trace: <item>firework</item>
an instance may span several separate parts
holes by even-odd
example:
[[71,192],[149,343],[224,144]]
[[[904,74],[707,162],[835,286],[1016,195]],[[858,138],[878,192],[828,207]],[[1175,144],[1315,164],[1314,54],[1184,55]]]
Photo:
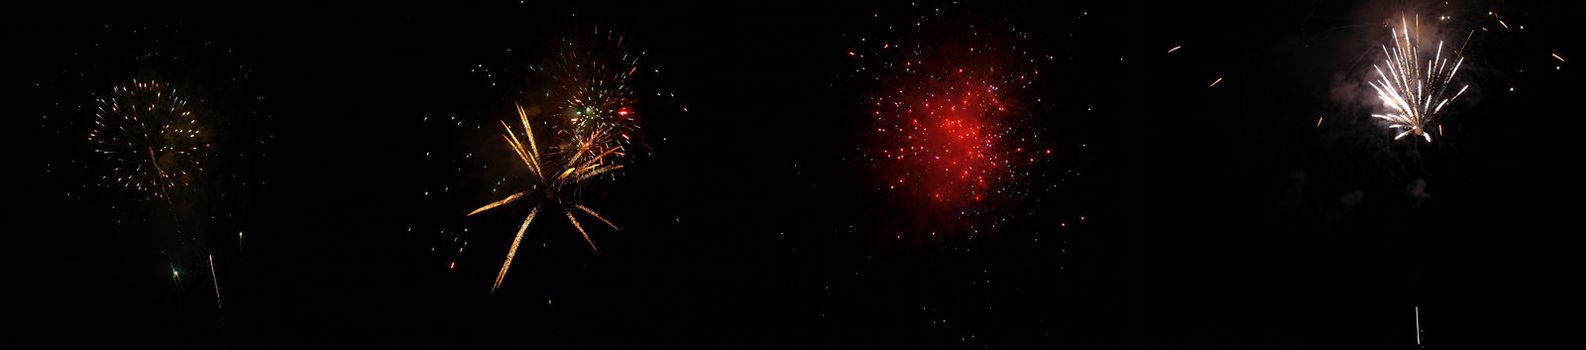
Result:
[[[1019,45],[1004,43],[1003,39],[1024,37],[1021,33],[1001,34],[972,28],[941,40],[942,36],[922,35],[861,41],[861,47],[846,54],[860,61],[862,78],[879,83],[869,100],[876,142],[867,155],[880,170],[885,189],[913,199],[936,204],[940,208],[961,213],[975,211],[978,203],[995,198],[1007,198],[1022,191],[1015,181],[1025,175],[1028,165],[1051,151],[1036,152],[1035,134],[1023,129],[1031,99],[1025,98],[1040,70],[1026,67],[1039,60],[1031,57]],[[934,40],[910,40],[916,37]]]
[[1422,65],[1420,55],[1419,20],[1413,33],[1408,19],[1401,18],[1401,28],[1390,29],[1394,48],[1383,45],[1382,49],[1386,57],[1383,64],[1374,66],[1380,80],[1368,82],[1389,111],[1371,116],[1387,121],[1391,129],[1401,130],[1394,139],[1401,139],[1407,136],[1420,136],[1428,142],[1433,142],[1430,127],[1443,108],[1463,94],[1469,86],[1464,84],[1451,96],[1447,96],[1455,75],[1462,63],[1464,57],[1443,57],[1443,42],[1439,41],[1434,56]]
[[97,152],[110,163],[110,172],[102,177],[106,183],[138,190],[152,196],[169,199],[170,191],[189,184],[192,175],[203,170],[202,158],[210,147],[199,116],[175,88],[160,82],[136,80],[131,84],[114,87],[109,93],[95,99],[97,105],[93,127],[87,138]]
[[517,231],[504,261],[492,286],[492,292],[499,288],[510,266],[525,232],[542,208],[561,211],[594,251],[598,249],[576,216],[575,211],[588,215],[617,231],[617,226],[582,203],[576,194],[588,180],[623,168],[622,164],[610,164],[606,160],[618,152],[619,148],[603,148],[602,145],[609,145],[618,134],[615,127],[610,125],[593,125],[584,131],[568,130],[557,134],[572,135],[542,153],[527,112],[520,104],[517,108],[521,129],[514,129],[509,123],[502,121],[503,132],[502,137],[517,157],[531,174],[530,189],[514,193],[502,199],[485,205],[469,212],[468,217],[528,198],[535,203]]
[[[606,31],[603,38],[591,40],[569,40],[548,70],[552,88],[546,92],[551,112],[560,114],[567,136],[576,138],[590,136],[594,130],[602,130],[610,136],[591,144],[592,152],[603,153],[607,150],[615,150],[606,162],[623,159],[635,144],[639,129],[639,114],[636,107],[637,99],[631,82],[638,69],[640,55],[623,50],[623,37]],[[602,31],[595,29],[594,35],[601,36]]]

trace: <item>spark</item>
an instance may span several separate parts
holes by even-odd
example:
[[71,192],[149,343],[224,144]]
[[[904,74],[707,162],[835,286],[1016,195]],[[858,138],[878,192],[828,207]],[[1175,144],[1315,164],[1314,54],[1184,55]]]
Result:
[[[571,137],[586,137],[595,129],[604,129],[612,135],[591,145],[593,152],[602,153],[607,150],[617,150],[601,162],[623,161],[637,141],[640,115],[635,107],[638,100],[632,84],[636,74],[641,71],[638,64],[643,54],[630,53],[623,48],[624,37],[605,31],[603,37],[586,40],[569,40],[549,69],[552,87],[547,93],[552,111],[562,114],[567,124],[565,128]],[[602,36],[602,31],[596,29],[593,35]]]
[[1493,17],[1503,28],[1508,29],[1509,29],[1508,25],[1501,18],[1497,13],[1493,11],[1489,11],[1489,15],[1493,16]]
[[1556,53],[1553,53],[1550,55],[1561,63],[1566,63],[1565,59],[1563,59],[1560,55]]
[[1180,46],[1175,46],[1169,49],[1169,50],[1166,52],[1170,54],[1182,48],[1182,45],[1178,45]]
[[208,254],[207,257],[210,269],[215,294],[217,310],[219,314],[220,327],[224,335],[225,324],[224,313],[221,292],[218,283],[218,274],[215,268],[213,257],[213,254]]
[[1416,344],[1420,347],[1422,344],[1423,331],[1419,321],[1419,307],[1414,305],[1414,315],[1416,334]]
[[1224,79],[1222,77],[1218,77],[1211,83],[1210,84],[1208,87],[1214,87]]
[[1426,130],[1441,110],[1465,92],[1469,86],[1464,85],[1450,97],[1445,97],[1453,78],[1464,60],[1459,56],[1450,67],[1449,58],[1442,55],[1443,43],[1439,42],[1434,57],[1427,60],[1424,66],[1420,64],[1419,39],[1411,30],[1407,19],[1401,18],[1401,28],[1390,30],[1394,47],[1390,50],[1385,44],[1382,49],[1386,57],[1382,65],[1373,66],[1381,80],[1367,82],[1390,111],[1371,115],[1389,122],[1389,129],[1403,130],[1395,136],[1395,140],[1410,136],[1419,136],[1432,143],[1432,134]]

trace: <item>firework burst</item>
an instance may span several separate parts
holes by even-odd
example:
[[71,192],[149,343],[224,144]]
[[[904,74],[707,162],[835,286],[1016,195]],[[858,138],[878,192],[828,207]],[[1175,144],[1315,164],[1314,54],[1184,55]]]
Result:
[[[551,112],[560,114],[565,126],[562,130],[568,137],[582,138],[594,135],[594,130],[602,130],[604,139],[579,141],[596,141],[590,146],[597,154],[613,149],[612,156],[602,162],[622,160],[636,144],[639,131],[639,114],[636,107],[637,99],[631,80],[638,71],[639,60],[642,54],[633,54],[623,48],[623,37],[606,31],[603,37],[593,40],[569,40],[554,62],[547,68],[553,88],[546,92]],[[594,35],[601,36],[602,32],[596,28]]]
[[958,40],[910,40],[910,36],[865,41],[847,55],[861,61],[860,74],[879,83],[868,101],[875,142],[866,155],[880,170],[884,189],[912,199],[933,203],[935,207],[967,214],[980,210],[982,202],[1013,197],[1024,192],[1019,180],[1027,175],[1030,164],[1052,152],[1035,145],[1036,135],[1025,127],[1033,99],[1025,98],[1040,70],[1029,67],[1042,60],[1028,56],[1026,49],[1008,40],[1025,36],[1016,31],[983,30],[972,26],[956,35],[917,35],[921,38],[954,38]]
[[[517,105],[517,122],[502,122],[502,138],[512,151],[514,160],[529,171],[529,176],[513,181],[502,180],[497,186],[516,186],[506,196],[468,212],[467,217],[519,202],[530,203],[531,207],[519,226],[491,288],[493,293],[501,286],[528,228],[541,214],[565,217],[593,251],[599,251],[585,224],[592,218],[616,231],[619,227],[584,202],[581,195],[599,180],[616,180],[622,170],[647,149],[641,130],[641,110],[662,110],[640,106],[647,101],[635,86],[636,77],[660,70],[640,69],[639,62],[644,53],[633,53],[624,49],[624,36],[597,28],[591,32],[561,40],[554,56],[541,66],[529,66],[530,84],[539,84],[541,92],[527,95],[529,103]],[[475,70],[484,72],[486,78],[492,78],[491,69],[481,65]]]
[[617,153],[617,148],[600,148],[617,135],[612,126],[594,126],[552,147],[546,153],[542,153],[530,122],[530,113],[520,105],[516,109],[522,129],[515,129],[505,121],[501,122],[503,129],[502,137],[517,157],[531,174],[530,189],[517,192],[469,212],[468,217],[525,199],[533,201],[532,207],[520,226],[512,242],[492,287],[492,292],[499,288],[510,266],[525,232],[542,208],[548,211],[560,211],[580,234],[593,250],[599,250],[577,217],[575,211],[590,216],[616,230],[616,225],[582,203],[577,193],[588,180],[623,168],[622,164],[610,164],[605,160]]
[[96,153],[104,157],[110,164],[110,172],[102,177],[106,184],[122,186],[140,191],[154,197],[169,199],[171,190],[190,184],[191,176],[203,170],[203,156],[211,148],[199,116],[177,90],[164,83],[134,80],[131,84],[114,87],[108,94],[96,98],[95,120],[87,138]]
[[1450,96],[1446,95],[1451,89],[1454,76],[1464,60],[1454,52],[1448,57],[1443,56],[1443,42],[1439,41],[1433,57],[1421,65],[1419,20],[1417,18],[1413,32],[1408,19],[1401,18],[1401,27],[1391,29],[1393,47],[1381,46],[1386,57],[1383,64],[1374,67],[1380,80],[1368,82],[1388,111],[1371,116],[1388,121],[1390,129],[1401,130],[1394,139],[1401,139],[1407,136],[1419,136],[1428,142],[1432,142],[1432,128],[1434,120],[1445,107],[1465,92],[1470,85],[1463,85]]

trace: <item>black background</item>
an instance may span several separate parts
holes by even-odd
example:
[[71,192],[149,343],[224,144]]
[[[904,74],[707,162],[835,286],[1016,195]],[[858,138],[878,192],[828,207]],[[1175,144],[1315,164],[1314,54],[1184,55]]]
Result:
[[[8,16],[6,80],[16,187],[15,280],[5,312],[14,343],[56,347],[104,343],[183,348],[378,347],[1037,348],[1414,348],[1413,306],[1419,305],[1428,348],[1510,344],[1525,337],[1568,331],[1540,316],[1576,307],[1567,287],[1573,163],[1571,95],[1579,75],[1547,54],[1574,57],[1564,6],[1539,2],[1459,4],[1451,9],[1462,27],[1494,26],[1488,8],[1529,29],[1475,34],[1466,57],[1473,90],[1448,120],[1450,137],[1431,144],[1392,141],[1356,107],[1333,98],[1336,87],[1377,60],[1371,53],[1396,5],[1312,2],[1262,4],[1072,2],[940,4],[845,2],[793,4],[613,3],[546,4],[509,2],[488,5],[384,4],[363,6],[267,3],[193,7],[64,7],[16,10]],[[1031,33],[1035,49],[1057,57],[1036,94],[1048,97],[1039,125],[1063,156],[1046,166],[1053,175],[993,233],[932,239],[906,222],[908,204],[877,189],[861,150],[868,145],[864,89],[850,77],[852,40],[937,6],[966,23],[1012,24]],[[668,94],[644,125],[653,152],[594,200],[623,230],[591,230],[601,250],[597,255],[562,221],[537,220],[500,292],[488,290],[521,208],[464,220],[461,214],[497,197],[489,191],[504,170],[478,167],[505,158],[492,129],[524,90],[521,67],[541,63],[558,40],[597,28],[621,33],[655,73],[645,84]],[[133,78],[160,78],[202,92],[228,139],[202,188],[181,207],[183,230],[207,237],[172,251],[167,205],[99,186],[83,136],[92,94]],[[192,266],[201,252],[214,252],[224,299],[224,327],[203,267],[185,268],[184,287],[174,287],[168,270],[173,259]],[[1407,188],[1418,178],[1431,197],[1418,201]],[[456,236],[470,242],[464,254],[451,254]]]

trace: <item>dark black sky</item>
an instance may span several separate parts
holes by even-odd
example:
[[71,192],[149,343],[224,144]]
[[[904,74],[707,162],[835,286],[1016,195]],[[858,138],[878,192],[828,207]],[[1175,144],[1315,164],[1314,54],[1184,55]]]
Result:
[[[1312,2],[1244,4],[1079,2],[718,4],[697,2],[540,4],[512,2],[487,5],[392,4],[343,6],[268,3],[156,8],[61,7],[16,11],[7,20],[6,85],[19,198],[11,297],[4,312],[22,344],[55,347],[106,343],[181,348],[382,347],[1031,348],[1413,348],[1414,306],[1419,304],[1427,346],[1512,345],[1513,336],[1564,331],[1531,315],[1578,305],[1565,291],[1571,190],[1575,173],[1569,89],[1580,77],[1547,54],[1577,57],[1563,6],[1538,2],[1461,4],[1449,10],[1463,27],[1495,26],[1488,9],[1527,29],[1477,32],[1466,54],[1472,91],[1448,122],[1450,136],[1431,145],[1391,141],[1344,92],[1373,61],[1375,39],[1395,5]],[[1040,189],[992,214],[1007,221],[985,234],[931,238],[913,204],[879,190],[862,150],[870,145],[865,84],[854,79],[853,41],[940,6],[953,23],[1012,24],[1031,34],[1031,49],[1055,57],[1032,95],[1042,96],[1033,125],[1059,153],[1026,185]],[[621,33],[629,50],[644,51],[644,89],[669,95],[645,101],[650,153],[591,199],[623,230],[592,230],[598,255],[563,221],[537,220],[500,292],[488,291],[523,207],[464,220],[463,213],[487,201],[502,170],[480,167],[506,158],[493,127],[532,86],[524,67],[544,63],[558,40],[597,30]],[[92,95],[133,78],[173,81],[203,97],[221,139],[203,185],[174,209],[182,230],[204,238],[175,245],[171,205],[98,186],[96,162],[84,140]],[[214,253],[224,302],[222,318],[202,259]],[[170,278],[171,264],[186,266],[180,288]]]

